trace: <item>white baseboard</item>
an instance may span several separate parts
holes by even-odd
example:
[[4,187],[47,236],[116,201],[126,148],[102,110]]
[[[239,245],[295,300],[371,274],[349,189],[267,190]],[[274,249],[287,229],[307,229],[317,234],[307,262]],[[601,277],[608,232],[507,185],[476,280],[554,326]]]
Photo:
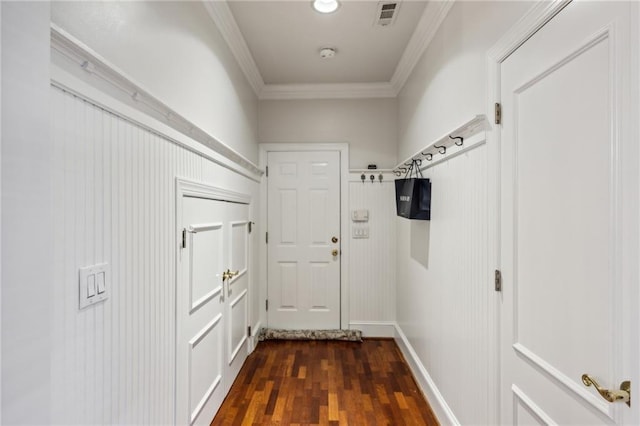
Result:
[[398,324],[395,324],[395,340],[404,356],[418,384],[434,412],[440,424],[445,425],[461,425],[455,416],[453,412],[446,402],[444,398],[435,384],[410,343]]
[[376,338],[395,338],[395,330],[396,326],[395,322],[360,321],[353,321],[349,323],[349,329],[362,331],[363,337]]

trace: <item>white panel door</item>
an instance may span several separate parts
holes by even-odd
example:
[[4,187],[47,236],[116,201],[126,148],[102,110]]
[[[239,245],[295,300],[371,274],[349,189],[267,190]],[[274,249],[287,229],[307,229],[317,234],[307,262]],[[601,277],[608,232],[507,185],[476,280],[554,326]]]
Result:
[[186,243],[180,252],[179,272],[182,276],[179,280],[176,297],[177,309],[177,383],[176,420],[177,424],[209,424],[226,395],[225,384],[225,339],[226,313],[225,292],[222,274],[227,263],[224,222],[222,207],[225,203],[201,198],[183,197],[182,204],[182,229],[186,229]]
[[227,313],[226,318],[228,319],[227,338],[226,361],[229,379],[226,384],[227,391],[243,364],[248,354],[248,315],[249,299],[248,295],[249,269],[249,262],[248,229],[249,225],[248,214],[248,205],[236,203],[225,203],[226,221],[229,236],[227,269],[231,271],[233,276],[226,281],[227,289]]
[[[176,298],[176,332],[177,338],[176,369],[176,424],[210,424],[225,397],[247,356],[248,292],[248,205],[198,197],[184,196],[179,204],[180,214],[179,232],[184,229],[184,243],[178,255],[178,267],[179,275]],[[230,278],[225,279],[225,271],[229,272]]]
[[503,108],[502,150],[502,238],[501,259],[504,277],[502,316],[502,424],[616,424],[637,421],[638,401],[634,400],[630,408],[624,403],[611,404],[600,397],[593,387],[586,387],[580,377],[587,372],[604,387],[617,389],[623,380],[634,379],[639,327],[632,312],[637,311],[638,260],[638,139],[631,137],[628,110],[629,77],[628,46],[631,3],[597,2],[572,2],[501,64],[501,92]]
[[272,328],[295,329],[340,329],[340,153],[336,151],[319,151],[315,152],[268,152],[269,175],[268,180],[268,326]]

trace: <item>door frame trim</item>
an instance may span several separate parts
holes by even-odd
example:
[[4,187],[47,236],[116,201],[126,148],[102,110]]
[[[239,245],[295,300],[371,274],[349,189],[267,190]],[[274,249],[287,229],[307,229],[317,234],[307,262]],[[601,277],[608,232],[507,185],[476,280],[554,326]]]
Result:
[[[259,147],[259,169],[265,169],[267,165],[267,157],[269,152],[318,151],[338,151],[340,155],[340,233],[342,241],[341,248],[340,283],[340,329],[349,329],[349,238],[345,237],[349,228],[348,213],[349,147],[348,143],[261,143]],[[260,238],[259,254],[260,264],[258,275],[261,281],[259,284],[261,300],[266,300],[268,287],[267,274],[267,245],[264,239]],[[260,183],[260,197],[261,201],[259,211],[260,223],[265,224],[261,231],[266,233],[267,215],[267,177],[265,172]],[[266,310],[263,304],[261,308],[261,319],[264,324],[268,324]]]
[[[176,180],[176,201],[178,204],[183,196],[189,196],[199,198],[204,198],[214,200],[233,202],[250,205],[252,201],[252,197],[248,194],[241,193],[213,186],[203,182],[177,177]],[[176,217],[178,216],[178,212],[176,212]]]

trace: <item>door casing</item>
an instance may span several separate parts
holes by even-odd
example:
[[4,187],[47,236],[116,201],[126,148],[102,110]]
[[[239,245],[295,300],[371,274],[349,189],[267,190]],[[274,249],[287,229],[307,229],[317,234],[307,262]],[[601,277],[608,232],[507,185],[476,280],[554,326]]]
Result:
[[[340,229],[342,234],[340,278],[340,329],[349,329],[349,268],[349,240],[346,233],[349,228],[348,182],[349,164],[349,148],[347,143],[266,143],[260,144],[259,159],[259,167],[265,171],[269,152],[318,151],[338,151],[340,155]],[[260,224],[264,224],[260,229],[262,233],[260,238],[259,253],[260,265],[258,275],[261,281],[259,285],[260,291],[259,297],[261,301],[267,300],[267,253],[268,247],[265,240],[264,233],[268,231],[266,227],[267,221],[267,178],[265,173],[260,185],[260,199],[264,201],[260,203]],[[264,302],[262,302],[260,323],[266,324],[267,316]]]

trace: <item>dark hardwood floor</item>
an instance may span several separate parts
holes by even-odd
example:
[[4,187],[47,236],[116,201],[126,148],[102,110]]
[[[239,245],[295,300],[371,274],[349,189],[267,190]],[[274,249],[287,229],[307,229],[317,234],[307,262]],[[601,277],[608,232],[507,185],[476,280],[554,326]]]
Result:
[[245,363],[222,406],[213,421],[212,425],[374,425],[438,425],[437,421],[427,402],[419,390],[395,342],[389,339],[365,339],[364,343],[331,341],[269,341],[261,342]]

